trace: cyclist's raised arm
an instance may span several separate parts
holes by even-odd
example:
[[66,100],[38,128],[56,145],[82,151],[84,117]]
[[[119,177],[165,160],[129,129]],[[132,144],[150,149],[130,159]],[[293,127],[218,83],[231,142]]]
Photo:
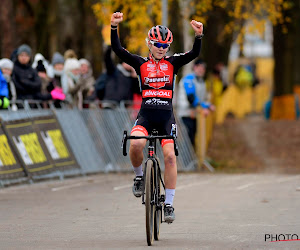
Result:
[[183,66],[188,63],[194,59],[199,56],[201,48],[201,41],[203,34],[203,24],[194,20],[193,19],[190,23],[192,27],[195,32],[195,40],[192,48],[193,49],[188,52],[184,53],[176,54],[173,56],[172,57],[172,63],[174,66],[174,71],[177,72],[179,68]]
[[120,59],[135,68],[136,71],[139,68],[138,61],[139,56],[131,54],[124,48],[122,46],[119,39],[117,31],[118,25],[119,23],[123,21],[123,13],[117,12],[112,14],[111,21],[111,45],[113,50]]

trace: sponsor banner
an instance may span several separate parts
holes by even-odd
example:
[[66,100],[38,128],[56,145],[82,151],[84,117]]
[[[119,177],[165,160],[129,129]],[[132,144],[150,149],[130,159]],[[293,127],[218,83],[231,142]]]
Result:
[[5,131],[7,136],[12,142],[12,144],[19,157],[20,160],[26,172],[30,175],[37,175],[44,174],[52,172],[54,167],[42,138],[30,119],[23,119],[19,120],[3,122],[3,127]]
[[25,175],[24,169],[21,165],[5,133],[4,133],[2,125],[0,123],[0,176],[0,180],[16,178],[21,177],[25,177],[26,173]]
[[79,168],[74,156],[69,145],[55,116],[51,114],[51,116],[35,118],[33,119],[33,123],[42,139],[44,143],[51,158],[51,161],[54,165],[56,169],[59,168],[60,170],[65,169],[63,170],[74,168]]
[[172,90],[155,90],[149,89],[147,90],[143,90],[142,92],[142,96],[143,98],[152,97],[168,98],[171,99],[172,97]]

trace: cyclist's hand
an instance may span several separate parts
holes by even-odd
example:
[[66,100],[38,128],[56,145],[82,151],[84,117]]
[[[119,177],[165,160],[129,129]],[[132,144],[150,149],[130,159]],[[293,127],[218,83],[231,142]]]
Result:
[[214,105],[210,105],[209,109],[214,112],[216,109]]
[[205,117],[206,117],[210,114],[210,110],[205,108],[206,109],[201,109],[201,114]]
[[197,35],[201,35],[203,32],[203,24],[200,22],[198,22],[194,20],[193,19],[190,23],[195,32],[196,37]]
[[116,26],[121,22],[123,21],[123,13],[121,12],[116,12],[112,14],[111,19],[111,25]]

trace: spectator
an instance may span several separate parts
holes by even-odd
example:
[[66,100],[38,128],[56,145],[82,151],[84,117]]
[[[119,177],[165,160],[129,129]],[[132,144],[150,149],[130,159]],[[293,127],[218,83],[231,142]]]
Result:
[[70,49],[69,49],[65,51],[64,55],[64,59],[66,60],[72,58],[77,59],[78,58],[74,50]]
[[90,62],[86,59],[83,58],[79,60],[80,66],[80,81],[81,89],[83,97],[83,101],[90,101],[95,100],[96,96],[95,89],[95,79],[93,75],[93,71],[91,67]]
[[64,58],[59,52],[55,52],[52,58],[51,64],[49,68],[51,69],[51,76],[52,74],[51,80],[48,86],[48,91],[52,93],[52,97],[54,100],[54,106],[59,109],[62,105],[62,101],[66,100],[65,99],[65,94],[63,93],[62,84],[62,80],[64,65]]
[[223,92],[227,87],[228,81],[222,77],[222,72],[223,64],[221,63],[219,63],[214,66],[214,67],[206,82],[207,93],[208,99],[206,100],[213,104],[216,106],[218,106],[221,101],[222,96]]
[[32,68],[36,69],[38,65],[39,61],[42,61],[42,64],[44,68],[47,75],[49,76],[49,73],[51,73],[50,67],[49,63],[41,53],[37,53],[34,57],[33,63],[32,64]]
[[[133,101],[133,92],[134,84],[137,84],[136,78],[137,79],[135,70],[131,66],[124,62],[122,62],[116,65],[113,62],[111,56],[111,47],[109,46],[105,53],[105,60],[107,75],[108,76],[105,91],[105,95],[103,100],[112,101],[119,103],[123,100],[127,100]],[[112,104],[108,103],[103,103],[104,108],[110,108]]]
[[5,109],[7,108],[9,104],[9,100],[8,99],[9,93],[7,83],[0,70],[0,109]]
[[0,60],[0,69],[2,72],[3,76],[5,79],[7,83],[9,92],[9,100],[11,100],[12,104],[12,110],[15,111],[17,110],[17,107],[15,103],[17,99],[16,89],[11,77],[13,68],[13,63],[10,59],[4,58]]
[[36,71],[32,68],[30,63],[31,59],[31,48],[27,45],[23,44],[18,48],[17,53],[17,59],[14,65],[12,76],[12,79],[15,85],[17,94],[17,98],[22,100],[29,99],[40,99],[41,84],[41,80],[38,75]]
[[64,68],[64,75],[62,79],[62,85],[63,91],[66,96],[66,101],[82,110],[82,104],[83,98],[82,93],[80,90],[81,86],[79,82],[80,78],[80,64],[78,60],[74,58],[70,58],[65,61]]
[[193,146],[195,146],[195,138],[197,125],[196,120],[196,107],[201,106],[205,115],[207,115],[210,111],[210,109],[214,110],[214,106],[210,105],[211,104],[205,102],[207,97],[206,84],[204,80],[204,76],[206,71],[206,66],[204,62],[200,59],[196,59],[193,66],[193,73],[187,75],[180,80],[179,85],[179,89],[177,99],[177,114],[181,118],[187,129],[190,140]]
[[44,65],[42,60],[39,60],[36,67],[36,70],[42,82],[41,91],[42,94],[49,94],[48,90],[47,89],[50,82],[50,79],[47,74],[46,69]]
[[237,86],[240,90],[242,90],[248,87],[252,87],[253,85],[253,80],[254,78],[252,72],[251,72],[249,67],[246,65],[241,64],[241,65],[238,66],[235,73],[234,74],[234,81]]
[[223,85],[223,91],[225,91],[229,84],[229,75],[227,66],[225,66],[223,62],[218,62],[215,66],[213,70],[215,73],[216,74],[217,74],[221,81]]

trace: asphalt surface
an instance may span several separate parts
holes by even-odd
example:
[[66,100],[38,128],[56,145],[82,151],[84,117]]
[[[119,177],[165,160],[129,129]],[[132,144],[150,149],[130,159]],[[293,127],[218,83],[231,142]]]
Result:
[[[143,249],[147,248],[145,228],[145,210],[140,199],[135,198],[130,191],[134,174],[105,174],[99,175],[55,181],[42,182],[30,185],[15,186],[0,189],[0,249],[132,249]],[[234,175],[212,174],[200,174],[179,174],[174,204],[176,216],[175,222],[169,225],[164,222],[161,227],[160,240],[153,243],[152,249],[300,249],[300,241],[290,241],[291,238],[296,239],[300,234],[300,175],[279,175],[257,174]],[[276,240],[276,235],[279,240],[289,240],[278,242],[271,242]]]

